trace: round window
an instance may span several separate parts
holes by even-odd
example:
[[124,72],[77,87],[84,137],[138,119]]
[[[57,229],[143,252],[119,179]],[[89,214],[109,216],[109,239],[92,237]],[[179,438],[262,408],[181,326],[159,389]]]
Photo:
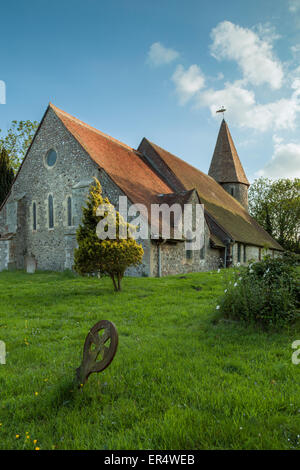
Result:
[[55,150],[51,149],[47,154],[46,158],[46,162],[49,167],[51,167],[55,165],[57,158],[57,152],[56,154]]

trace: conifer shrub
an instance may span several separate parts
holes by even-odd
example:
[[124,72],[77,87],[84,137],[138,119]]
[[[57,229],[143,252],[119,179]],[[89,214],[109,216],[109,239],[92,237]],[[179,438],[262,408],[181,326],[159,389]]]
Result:
[[[103,198],[100,182],[95,178],[95,182],[91,185],[87,202],[86,207],[83,208],[83,218],[76,235],[77,237],[78,247],[75,251],[74,258],[74,270],[81,275],[94,274],[105,274],[111,277],[115,291],[121,291],[121,283],[125,272],[128,267],[137,265],[141,263],[144,252],[142,246],[137,243],[133,235],[136,228],[130,224],[124,221],[123,217],[117,212],[107,198]],[[97,236],[97,227],[100,222],[103,222],[104,231],[108,233],[108,226],[115,226],[115,237],[112,239],[108,236],[102,239]],[[103,208],[102,215],[98,215],[97,209]]]
[[249,323],[256,323],[265,327],[278,326],[283,326],[292,322],[300,316],[299,307],[300,294],[299,283],[299,257],[290,254],[286,254],[281,257],[272,259],[270,256],[266,256],[262,261],[250,263],[247,267],[242,267],[238,266],[231,271],[230,279],[227,280],[223,296],[219,299],[217,309],[219,313],[222,317],[238,320],[242,320]]

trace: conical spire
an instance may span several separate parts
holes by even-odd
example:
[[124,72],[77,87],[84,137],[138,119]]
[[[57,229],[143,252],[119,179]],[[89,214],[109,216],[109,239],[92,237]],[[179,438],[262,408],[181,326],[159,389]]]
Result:
[[241,183],[249,186],[250,184],[246,176],[237,152],[226,121],[223,118],[220,128],[213,156],[208,174],[219,183]]

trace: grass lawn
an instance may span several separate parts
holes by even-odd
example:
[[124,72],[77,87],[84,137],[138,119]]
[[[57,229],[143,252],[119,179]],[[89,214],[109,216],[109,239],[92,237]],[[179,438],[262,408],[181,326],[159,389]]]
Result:
[[[293,365],[291,343],[300,337],[300,329],[269,333],[233,322],[213,321],[216,310],[217,298],[223,291],[223,273],[203,273],[157,279],[124,278],[122,293],[114,293],[110,279],[80,278],[71,274],[41,273],[30,275],[24,273],[2,272],[0,276],[0,340],[5,341],[8,353],[6,365],[0,365],[0,449],[34,449],[33,439],[41,449],[300,449],[300,366]],[[72,384],[75,368],[80,365],[85,336],[96,321],[107,319],[115,323],[119,333],[119,347],[115,358],[110,367],[100,374],[93,374],[83,389],[75,390]]]

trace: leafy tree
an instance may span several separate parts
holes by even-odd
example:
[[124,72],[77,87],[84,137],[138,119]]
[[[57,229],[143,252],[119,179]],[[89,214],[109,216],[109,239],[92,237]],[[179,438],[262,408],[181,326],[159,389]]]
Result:
[[273,181],[267,178],[259,178],[250,186],[249,193],[249,212],[271,236],[275,239],[287,250],[300,252],[300,178],[295,178],[294,180],[288,179],[280,179]]
[[24,120],[19,121],[13,120],[5,136],[1,135],[2,132],[0,128],[0,148],[4,146],[7,152],[13,169],[17,170],[32,140],[38,125],[38,121],[29,121],[31,120],[23,121]]
[[0,207],[1,205],[5,199],[11,187],[12,183],[14,179],[14,172],[12,168],[11,167],[10,162],[7,151],[3,146],[0,150]]
[[[75,260],[74,269],[81,275],[98,272],[109,275],[112,279],[115,291],[121,291],[121,282],[126,269],[130,266],[140,264],[142,260],[144,252],[142,246],[138,244],[132,235],[135,230],[133,226],[124,221],[123,217],[116,211],[107,198],[103,199],[102,194],[102,189],[99,181],[95,177],[95,182],[91,185],[86,207],[83,208],[83,217],[82,222],[77,231],[77,237],[78,247],[75,251]],[[99,224],[102,224],[107,235],[101,239],[97,236]],[[115,239],[109,239],[110,229],[115,229]],[[97,215],[99,213],[98,208],[102,209],[102,215]]]

